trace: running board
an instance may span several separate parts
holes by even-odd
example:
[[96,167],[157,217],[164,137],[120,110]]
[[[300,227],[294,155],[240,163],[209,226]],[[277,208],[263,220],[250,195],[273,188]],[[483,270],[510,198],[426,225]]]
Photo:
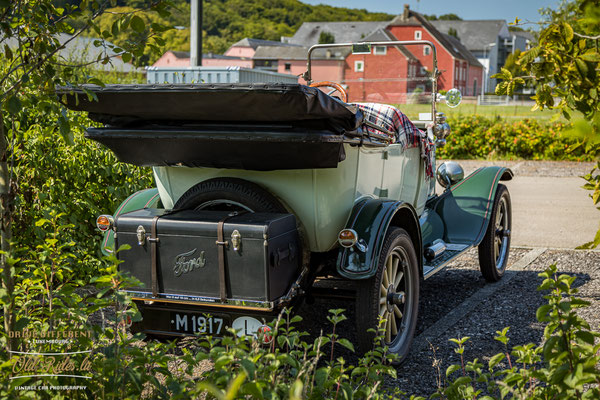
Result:
[[473,247],[473,245],[461,244],[452,244],[448,243],[446,246],[446,250],[437,257],[430,261],[426,261],[423,267],[423,278],[427,279],[442,269],[461,255]]

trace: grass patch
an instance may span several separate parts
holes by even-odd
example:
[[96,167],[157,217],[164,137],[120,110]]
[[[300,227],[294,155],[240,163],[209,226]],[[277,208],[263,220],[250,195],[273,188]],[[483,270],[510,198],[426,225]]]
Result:
[[[449,117],[455,117],[475,115],[484,116],[490,118],[499,118],[508,120],[533,119],[544,121],[549,121],[558,112],[554,110],[531,111],[532,106],[524,105],[510,105],[506,106],[496,105],[478,105],[474,103],[463,103],[459,106],[455,108],[451,108],[441,103],[437,105],[437,111],[443,112]],[[418,120],[419,113],[424,113],[431,112],[431,104],[401,104],[396,106],[412,120]]]

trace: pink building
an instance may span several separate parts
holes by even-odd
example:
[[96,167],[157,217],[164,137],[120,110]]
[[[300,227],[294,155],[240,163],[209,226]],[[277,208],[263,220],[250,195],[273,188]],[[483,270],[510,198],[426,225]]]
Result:
[[[288,46],[259,46],[255,52],[254,59],[255,67],[298,76],[298,82],[303,84],[307,83],[300,77],[307,70],[307,60],[308,48],[299,46]],[[328,50],[321,49],[313,52],[311,72],[313,81],[327,81],[342,82],[344,74],[345,58],[348,52],[340,49]]]
[[[248,59],[237,57],[209,53],[207,54],[203,54],[202,59],[202,66],[213,67],[229,67],[233,66],[237,67],[250,68],[254,67],[252,59]],[[169,50],[152,65],[154,67],[190,67],[190,52],[174,51]]]

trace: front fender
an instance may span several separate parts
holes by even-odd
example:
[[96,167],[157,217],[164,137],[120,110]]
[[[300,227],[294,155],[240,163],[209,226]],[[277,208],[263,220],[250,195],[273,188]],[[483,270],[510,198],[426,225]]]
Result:
[[359,251],[355,245],[352,249],[342,248],[339,252],[337,262],[337,272],[343,277],[354,280],[370,278],[376,274],[377,262],[380,255],[388,228],[393,220],[395,225],[404,227],[410,233],[419,261],[423,258],[419,256],[422,250],[418,218],[415,210],[408,202],[380,199],[365,199],[355,204],[346,227],[356,231],[359,238],[366,242],[367,248],[365,252]]
[[[157,207],[160,200],[158,190],[157,188],[152,188],[148,189],[144,189],[134,193],[122,202],[113,215],[115,219],[119,215],[129,212],[145,208],[152,208]],[[104,233],[101,250],[104,255],[108,255],[113,252],[114,242],[114,235],[112,229]]]
[[[452,186],[450,190],[445,192],[435,200],[434,204],[427,206],[434,209],[440,216],[445,226],[444,240],[449,243],[456,243],[472,245],[477,245],[483,240],[489,221],[499,181],[512,179],[513,175],[512,171],[507,168],[493,166],[480,168],[464,179]],[[429,238],[424,238],[425,243],[429,243]]]

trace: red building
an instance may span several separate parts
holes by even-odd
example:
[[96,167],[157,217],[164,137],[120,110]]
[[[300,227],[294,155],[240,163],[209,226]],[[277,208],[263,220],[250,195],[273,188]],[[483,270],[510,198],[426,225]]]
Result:
[[[350,103],[362,101],[392,103],[406,103],[408,94],[416,89],[418,82],[417,78],[425,75],[417,58],[403,46],[372,46],[371,54],[349,54],[345,61],[342,83],[346,85]],[[390,32],[384,29],[379,29],[370,35],[364,38],[364,42],[377,42],[398,40]]]
[[[393,19],[387,27],[391,34],[399,40],[424,40],[431,41],[435,46],[437,52],[438,68],[441,73],[438,83],[438,90],[447,90],[453,88],[459,88],[464,95],[475,95],[483,80],[483,66],[456,38],[439,32],[428,20],[421,15],[410,10],[408,5],[405,5],[404,12]],[[430,72],[433,68],[430,46],[411,46],[407,47],[425,68]]]

